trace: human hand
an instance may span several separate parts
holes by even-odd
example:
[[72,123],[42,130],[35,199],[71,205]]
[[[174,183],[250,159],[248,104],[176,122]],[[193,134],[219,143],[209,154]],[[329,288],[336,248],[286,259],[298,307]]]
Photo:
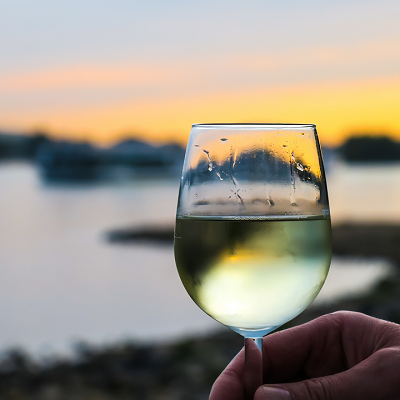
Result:
[[[351,312],[339,312],[323,316],[303,325],[269,335],[263,340],[263,351],[264,385],[258,388],[253,400],[400,400],[400,325]],[[241,351],[218,378],[211,391],[210,400],[243,400],[244,352]]]

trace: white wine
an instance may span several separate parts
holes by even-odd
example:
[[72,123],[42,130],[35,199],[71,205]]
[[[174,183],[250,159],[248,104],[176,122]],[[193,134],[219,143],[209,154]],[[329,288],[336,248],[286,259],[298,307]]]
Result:
[[299,314],[312,302],[320,290],[326,278],[329,268],[331,256],[331,234],[330,219],[322,216],[285,216],[281,218],[252,217],[178,217],[176,221],[175,240],[175,258],[180,277],[188,293],[200,308],[219,322],[246,336],[262,336],[275,329]]

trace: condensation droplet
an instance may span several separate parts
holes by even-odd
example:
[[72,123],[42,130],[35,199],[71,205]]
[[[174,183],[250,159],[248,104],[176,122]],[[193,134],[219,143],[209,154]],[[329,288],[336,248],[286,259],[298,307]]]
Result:
[[220,141],[224,142],[228,140],[227,138],[221,138]]
[[213,164],[210,157],[209,153],[210,152],[202,148],[198,145],[195,145],[195,147],[199,147],[206,155],[208,160],[208,171],[210,171],[211,172],[213,168]]
[[304,171],[304,168],[302,164],[297,162],[296,164],[296,168],[301,171]]
[[234,168],[237,160],[238,148],[236,148],[236,149],[233,156],[233,161],[232,168]]

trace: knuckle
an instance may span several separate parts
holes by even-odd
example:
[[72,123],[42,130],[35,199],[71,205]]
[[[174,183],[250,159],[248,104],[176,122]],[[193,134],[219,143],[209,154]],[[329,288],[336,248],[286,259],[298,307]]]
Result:
[[374,354],[374,360],[376,364],[376,368],[382,370],[390,370],[394,369],[398,371],[400,368],[400,347],[390,347],[381,349]]

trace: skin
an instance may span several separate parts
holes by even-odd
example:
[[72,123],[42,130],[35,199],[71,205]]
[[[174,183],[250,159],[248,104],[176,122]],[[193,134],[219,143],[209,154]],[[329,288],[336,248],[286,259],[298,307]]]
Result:
[[[255,392],[254,400],[390,400],[400,400],[400,325],[370,317],[359,313],[347,312],[338,312],[320,317],[306,324],[264,337],[263,350],[264,385]],[[217,379],[212,389],[210,400],[244,400],[243,390],[244,353],[243,349]]]

